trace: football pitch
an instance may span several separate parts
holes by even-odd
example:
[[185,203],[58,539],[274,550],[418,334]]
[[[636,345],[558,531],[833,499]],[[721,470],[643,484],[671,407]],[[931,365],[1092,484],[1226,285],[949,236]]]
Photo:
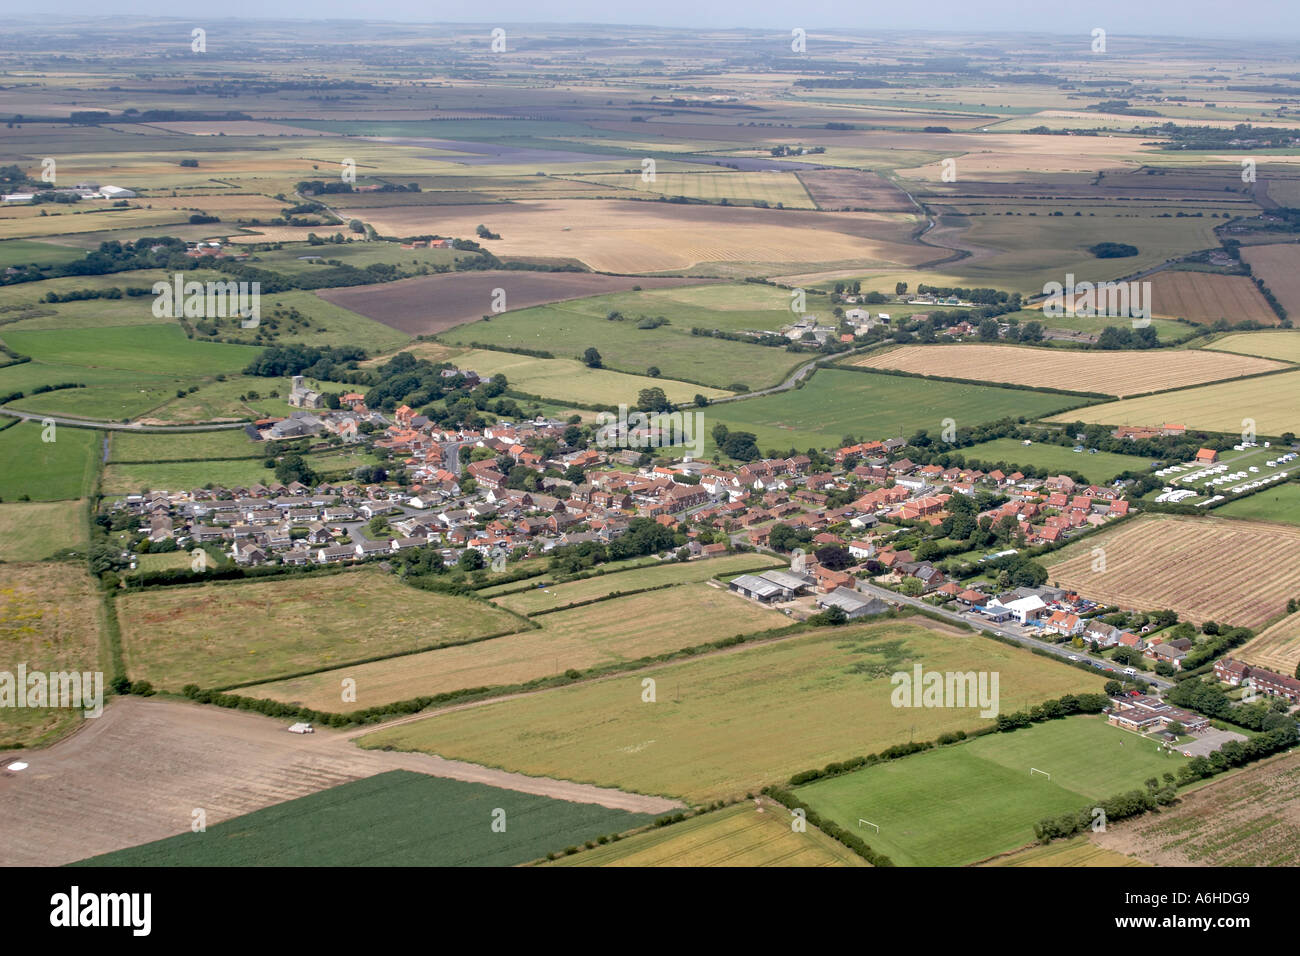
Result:
[[1111,726],[1099,717],[1076,716],[918,754],[798,788],[794,793],[823,816],[856,833],[899,865],[935,866],[972,864],[1034,841],[1034,824],[1043,818],[1071,813],[1093,802],[1142,786],[1147,779],[1176,771],[1186,758],[1162,753],[1155,742]]

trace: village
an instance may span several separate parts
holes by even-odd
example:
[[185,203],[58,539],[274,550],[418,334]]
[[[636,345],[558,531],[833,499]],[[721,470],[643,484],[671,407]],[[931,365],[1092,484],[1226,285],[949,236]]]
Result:
[[[692,458],[652,457],[643,449],[565,442],[570,423],[548,418],[498,423],[477,430],[440,428],[404,404],[387,414],[368,409],[360,392],[343,393],[334,410],[297,375],[288,400],[297,410],[284,419],[248,425],[248,436],[268,444],[287,439],[329,437],[383,451],[390,471],[383,480],[212,487],[129,495],[117,503],[142,534],[141,550],[192,550],[204,567],[224,561],[243,568],[382,562],[417,548],[432,553],[441,566],[477,574],[504,571],[521,560],[568,553],[578,546],[606,546],[626,534],[634,521],[652,521],[678,541],[660,560],[704,560],[734,552],[755,551],[778,556],[788,567],[734,576],[724,584],[738,599],[777,609],[793,619],[856,620],[911,605],[1115,677],[1117,690],[1109,718],[1116,725],[1200,753],[1224,742],[1206,719],[1146,694],[1166,688],[1202,635],[1155,614],[1124,627],[1125,613],[1151,609],[1105,607],[1085,594],[1048,584],[1020,551],[1047,551],[1134,513],[1124,483],[1085,486],[1065,474],[1036,479],[1021,472],[917,464],[906,457],[904,438],[854,443],[825,454],[758,459],[731,467]],[[1001,547],[962,562],[926,554],[955,514],[997,533]],[[1222,683],[1300,704],[1300,680],[1224,659],[1214,666]],[[1122,438],[1180,435],[1181,425],[1118,429]],[[477,373],[452,368],[441,373],[481,384]]]

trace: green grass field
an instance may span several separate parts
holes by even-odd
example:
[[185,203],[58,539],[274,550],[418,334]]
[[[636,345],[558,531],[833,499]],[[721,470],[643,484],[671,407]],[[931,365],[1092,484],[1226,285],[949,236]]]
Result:
[[624,592],[670,584],[706,581],[713,577],[730,576],[755,569],[767,569],[779,563],[764,555],[742,554],[682,563],[671,563],[545,587],[540,587],[495,598],[494,603],[525,615],[578,602],[603,597],[616,591]]
[[191,341],[177,324],[155,326],[117,326],[92,329],[67,329],[43,331],[2,331],[0,335],[11,348],[22,354],[30,355],[34,361],[48,364],[115,368],[156,374],[161,369],[179,376],[194,376],[236,372],[257,356],[260,350],[249,346]]
[[1090,483],[1099,484],[1107,483],[1116,475],[1129,470],[1141,471],[1149,469],[1151,461],[1141,457],[1101,452],[1089,455],[1086,451],[1077,453],[1068,447],[1039,442],[1026,446],[1016,439],[1003,438],[959,449],[968,461],[976,460],[992,463],[1002,462],[1020,468],[1028,466],[1045,468],[1052,473],[1083,474]]
[[85,504],[80,500],[49,502],[9,502],[0,504],[0,561],[40,561],[63,549],[84,549],[87,541],[87,526],[83,511]]
[[1245,498],[1225,504],[1214,510],[1215,515],[1286,523],[1300,525],[1300,485],[1294,481],[1261,490]]
[[272,446],[250,440],[241,429],[175,434],[115,432],[111,438],[109,463],[134,463],[207,459],[233,459],[245,457],[265,458],[273,450]]
[[1035,419],[1083,401],[1076,397],[987,386],[963,384],[825,368],[817,372],[805,387],[768,396],[717,405],[705,410],[709,430],[719,421],[731,429],[755,433],[760,450],[819,447],[837,447],[842,436],[850,434],[868,440],[910,436],[916,429],[927,428],[932,436],[942,433],[944,418],[952,418],[959,428],[1009,417]]
[[[819,813],[863,837],[868,844],[900,865],[947,866],[973,863],[1034,841],[1033,825],[1042,818],[1073,812],[1088,804],[1143,785],[1145,779],[1176,771],[1186,758],[1161,753],[1155,742],[1111,726],[1099,717],[1078,716],[1037,725],[1010,733],[985,735],[971,741],[915,755],[797,788],[796,795]],[[861,818],[879,826],[879,833],[858,823]],[[1050,773],[1052,779],[1033,773],[1031,767]]]
[[[51,501],[86,497],[93,489],[102,433],[85,429],[54,425],[52,432],[38,422],[21,422],[0,431],[0,459],[7,463],[0,473],[0,501],[13,501],[25,495],[36,501]],[[43,441],[47,434],[53,437],[52,441]]]
[[651,830],[544,864],[548,866],[684,867],[769,867],[866,866],[866,862],[851,850],[812,827],[801,833],[793,832],[784,808],[769,802],[760,813],[750,801],[697,816],[675,825]]
[[[186,490],[209,485],[231,486],[270,482],[274,480],[274,471],[265,467],[264,457],[191,461],[170,461],[110,464],[105,467],[101,490],[106,494],[126,494],[149,490]],[[318,474],[340,476],[362,465],[375,464],[377,460],[372,454],[356,449],[307,454],[303,458]],[[272,445],[261,446],[263,455],[272,456],[281,453]],[[236,431],[237,436],[244,437],[242,431]]]
[[[205,687],[224,686],[514,630],[524,626],[518,618],[483,602],[419,590],[400,583],[396,577],[372,568],[325,576],[301,576],[269,581],[247,581],[150,590],[123,595],[118,604],[125,658],[132,679],[148,679],[156,686],[176,691],[191,681]],[[337,681],[334,687],[335,710],[356,709],[343,704]]]
[[83,259],[85,254],[82,250],[48,243],[24,240],[10,240],[0,242],[0,268],[7,268],[11,266],[32,263],[40,265],[60,265]]
[[[691,325],[704,323],[677,324],[665,308],[645,307],[622,321],[607,320],[606,313],[620,306],[608,300],[620,297],[600,296],[582,300],[513,311],[494,318],[462,325],[439,336],[439,340],[452,345],[486,344],[544,350],[559,358],[576,359],[589,347],[597,348],[605,368],[640,375],[652,366],[659,367],[663,378],[702,383],[721,389],[740,382],[754,389],[778,384],[793,367],[809,357],[788,353],[783,349],[690,335]],[[651,329],[638,329],[638,315],[665,316],[670,324]],[[794,318],[786,312],[785,323]]]
[[[1100,678],[971,634],[934,630],[910,621],[892,620],[809,634],[699,659],[430,717],[365,736],[361,745],[425,751],[528,773],[616,786],[639,792],[678,795],[696,801],[743,794],[780,781],[801,770],[960,729],[968,731],[989,722],[974,709],[913,709],[892,707],[890,674],[919,662],[934,670],[998,670],[1003,707],[1100,688]],[[656,681],[656,703],[642,701],[644,679]]]
[[619,669],[635,662],[651,663],[654,657],[738,634],[755,634],[786,626],[790,620],[774,609],[743,601],[721,589],[697,581],[655,591],[621,597],[533,618],[539,627],[489,641],[440,649],[249,687],[247,695],[294,702],[323,711],[339,710],[338,685],[344,676],[357,680],[357,707],[376,706],[417,697],[473,688],[509,687],[589,668]]
[[[625,831],[648,823],[653,817],[591,804],[574,803],[494,787],[397,770],[355,781],[212,825],[204,833],[184,833],[177,836],[81,861],[77,866],[273,866],[277,867],[402,866],[511,866],[531,861],[599,836]],[[497,811],[504,811],[505,832],[493,832],[492,824]]]

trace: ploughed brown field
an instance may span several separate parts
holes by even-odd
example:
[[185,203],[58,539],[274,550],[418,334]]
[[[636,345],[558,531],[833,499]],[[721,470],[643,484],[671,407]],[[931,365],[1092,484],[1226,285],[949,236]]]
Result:
[[1300,243],[1280,243],[1242,247],[1241,256],[1252,268],[1253,275],[1261,279],[1291,316],[1300,313]]
[[906,346],[860,358],[852,364],[864,367],[890,369],[917,374],[1114,395],[1121,397],[1207,383],[1284,368],[1286,363],[1240,355],[1247,362],[1224,358],[1222,353],[1194,350],[1164,351],[1156,362],[1144,351],[1069,351],[974,343],[966,344]]
[[504,289],[506,311],[602,294],[628,291],[637,286],[648,289],[680,285],[697,285],[708,280],[667,277],[612,276],[589,273],[555,273],[496,270],[422,276],[384,284],[322,290],[317,293],[322,299],[412,335],[433,334],[492,314],[495,289]]
[[1189,271],[1164,271],[1151,277],[1152,314],[1163,317],[1184,318],[1192,322],[1213,324],[1222,318],[1234,323],[1252,320],[1264,325],[1277,325],[1281,321],[1250,278]]
[[847,169],[827,169],[801,172],[797,175],[819,209],[828,211],[856,209],[897,212],[911,212],[917,209],[902,189],[876,173]]

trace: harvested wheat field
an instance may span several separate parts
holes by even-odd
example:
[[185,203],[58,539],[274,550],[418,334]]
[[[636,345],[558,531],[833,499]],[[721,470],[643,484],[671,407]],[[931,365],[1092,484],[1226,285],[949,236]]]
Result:
[[1280,319],[1250,278],[1190,271],[1164,271],[1151,276],[1151,307],[1153,316],[1186,319],[1192,322],[1210,324],[1224,318],[1230,323],[1254,321],[1264,325],[1278,325]]
[[[836,261],[913,265],[933,256],[933,249],[910,242],[911,217],[868,213],[828,213],[635,201],[546,200],[493,205],[446,206],[438,208],[438,232],[455,236],[474,236],[480,223],[503,238],[481,242],[496,255],[578,259],[595,270],[620,273],[665,272],[713,262],[784,263],[820,263]],[[383,235],[408,235],[428,231],[429,213],[417,206],[367,210],[365,217]],[[816,230],[816,242],[809,242],[809,230]]]
[[1198,624],[1210,620],[1234,626],[1256,627],[1284,612],[1287,600],[1300,593],[1300,528],[1290,525],[1212,518],[1157,515],[1140,517],[1063,549],[1048,569],[1050,582],[1077,591],[1096,601],[1136,610],[1174,609],[1185,620]]
[[1300,613],[1292,614],[1269,627],[1232,655],[1251,664],[1263,667],[1288,676],[1295,674],[1300,664]]
[[1213,350],[1260,356],[1292,362],[1300,362],[1300,330],[1267,330],[1263,331],[1240,332],[1228,335],[1214,341],[1208,348]]
[[1164,351],[1157,362],[1144,351],[1067,351],[1028,348],[1006,345],[956,344],[925,346],[904,346],[887,352],[868,355],[851,363],[858,366],[896,370],[918,374],[1078,391],[1098,392],[1122,397],[1224,380],[1284,368],[1285,363],[1248,356],[1228,356],[1199,350]]
[[1277,244],[1242,246],[1240,257],[1250,265],[1254,276],[1260,278],[1291,317],[1300,314],[1300,243],[1281,243]]
[[1291,753],[1255,765],[1182,796],[1176,806],[1106,827],[1106,832],[1092,835],[1092,841],[1103,848],[1134,856],[1159,866],[1295,866],[1300,863],[1300,754]]
[[[1288,431],[1300,432],[1300,371],[1207,385],[1178,391],[1099,404],[1063,413],[1046,420],[1052,422],[1118,425],[1148,425],[1165,422],[1177,422],[1189,428],[1240,434],[1245,427],[1244,420],[1251,419],[1258,435],[1279,436]],[[1162,352],[1151,360],[1157,364],[1176,353]]]

